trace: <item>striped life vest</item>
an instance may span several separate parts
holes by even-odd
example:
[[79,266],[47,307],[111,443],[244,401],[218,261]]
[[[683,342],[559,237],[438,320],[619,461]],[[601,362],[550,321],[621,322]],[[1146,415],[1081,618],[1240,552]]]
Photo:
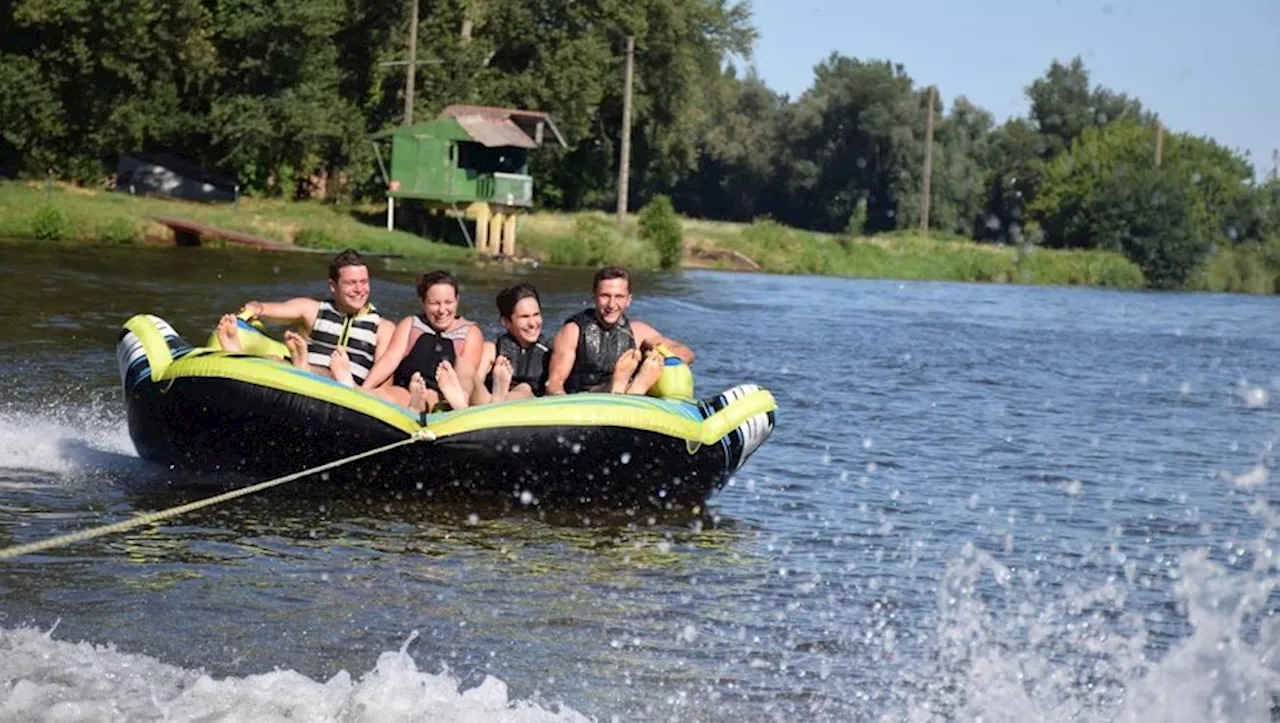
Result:
[[328,369],[331,355],[338,346],[345,347],[349,356],[353,377],[357,385],[361,385],[373,366],[376,352],[378,327],[382,317],[370,302],[356,315],[344,315],[337,310],[331,300],[324,300],[321,304],[311,331],[308,346],[308,364]]

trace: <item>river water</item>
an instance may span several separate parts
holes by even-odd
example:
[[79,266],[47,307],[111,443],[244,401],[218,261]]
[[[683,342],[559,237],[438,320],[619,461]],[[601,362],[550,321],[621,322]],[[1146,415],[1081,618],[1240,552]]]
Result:
[[[779,401],[776,432],[697,519],[633,519],[443,507],[363,497],[315,502],[302,495],[243,498],[144,528],[0,563],[0,720],[546,720],[655,721],[1039,720],[1238,721],[1272,719],[1280,688],[1275,447],[1280,435],[1280,298],[688,272],[636,277],[633,315],[694,346],[700,397],[749,381],[768,387]],[[324,257],[199,249],[47,249],[6,245],[0,275],[7,298],[0,341],[0,547],[35,541],[195,500],[202,483],[140,461],[127,435],[113,348],[120,324],[133,313],[157,313],[194,341],[246,299],[323,293]],[[496,331],[493,292],[517,276],[540,286],[549,327],[587,302],[590,271],[462,270],[464,313]],[[374,302],[395,319],[412,311],[415,272],[396,260],[374,262]]]

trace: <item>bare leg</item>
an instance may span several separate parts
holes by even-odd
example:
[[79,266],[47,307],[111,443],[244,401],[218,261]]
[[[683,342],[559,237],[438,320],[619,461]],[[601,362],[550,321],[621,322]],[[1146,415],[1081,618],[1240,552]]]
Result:
[[494,347],[486,342],[471,391],[470,402],[471,407],[490,403],[492,400],[490,392],[483,382],[493,367],[494,359]]
[[633,348],[623,353],[616,363],[613,373],[610,391],[614,393],[623,393],[627,391],[628,385],[641,362],[641,355],[639,351]]
[[660,377],[665,361],[661,354],[655,351],[650,351],[645,357],[635,377],[627,388],[625,393],[636,395],[645,395]]
[[447,361],[441,361],[437,368],[436,375],[437,383],[445,400],[455,410],[468,408],[468,397],[459,382],[458,375],[452,364]]
[[[385,384],[378,387],[365,390],[394,404],[412,409],[412,394],[409,389],[389,384]],[[422,405],[428,411],[439,402],[439,396],[432,390],[428,388],[425,393]]]
[[308,348],[308,344],[306,338],[291,330],[287,330],[284,335],[285,343],[289,350],[292,364],[297,368],[311,372],[311,368],[307,360]]
[[521,399],[532,398],[534,395],[532,387],[527,383],[522,382],[511,388],[506,398],[507,402]]
[[236,316],[231,314],[225,314],[221,318],[217,327],[216,334],[220,345],[224,351],[236,353],[242,353],[243,349],[239,339],[237,327],[238,325],[238,320]]
[[352,371],[349,357],[345,347],[336,347],[330,358],[330,365],[329,369],[334,379],[343,384],[350,387],[356,386]]
[[476,370],[472,367],[464,363],[464,364],[451,365],[465,399],[469,399],[472,391],[477,384],[483,386],[483,377],[477,376]]
[[495,361],[493,369],[493,377],[492,402],[498,402],[506,401],[509,393],[513,372],[509,359],[503,356],[499,356]]

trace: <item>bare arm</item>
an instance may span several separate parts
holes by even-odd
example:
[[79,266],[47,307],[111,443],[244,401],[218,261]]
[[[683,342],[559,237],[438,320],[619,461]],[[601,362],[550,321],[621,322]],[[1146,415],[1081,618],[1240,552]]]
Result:
[[394,336],[396,329],[396,324],[385,318],[378,323],[376,345],[374,356],[375,362],[383,357],[386,353]]
[[259,319],[280,323],[301,323],[308,332],[313,328],[320,306],[320,302],[314,299],[303,297],[298,297],[282,302],[273,302],[251,301],[245,304],[243,309],[252,313],[252,318]]
[[412,325],[412,317],[407,317],[395,326],[394,331],[386,349],[374,364],[360,388],[368,390],[381,386],[393,373],[407,352],[408,340]]
[[564,384],[572,370],[576,357],[576,351],[580,335],[580,329],[576,323],[568,323],[561,327],[555,336],[552,343],[552,350],[546,386],[546,395],[565,394]]
[[660,344],[665,346],[675,355],[687,364],[691,365],[695,358],[694,352],[682,343],[664,336],[653,327],[646,323],[632,321],[631,326],[637,344],[642,351],[646,351]]

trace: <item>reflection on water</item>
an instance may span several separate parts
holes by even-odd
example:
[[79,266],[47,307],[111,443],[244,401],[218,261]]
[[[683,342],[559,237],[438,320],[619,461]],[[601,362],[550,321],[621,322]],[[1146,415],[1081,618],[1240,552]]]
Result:
[[[211,715],[326,719],[393,718],[399,710],[491,720],[518,709],[530,720],[575,719],[576,711],[604,720],[1266,720],[1277,690],[1275,446],[1280,437],[1280,310],[1278,299],[688,273],[637,279],[635,315],[694,346],[700,396],[746,381],[769,387],[779,401],[778,431],[700,515],[647,516],[329,494],[291,485],[142,528],[6,563],[0,569],[0,680],[27,685],[0,689],[0,706],[53,715],[57,699],[95,700],[101,689],[148,720],[165,700],[181,721]],[[13,251],[0,268],[0,282],[23,283],[26,325],[0,327],[0,546],[28,542],[190,502],[217,491],[225,478],[193,478],[138,461],[125,429],[113,351],[120,322],[137,312],[156,312],[194,339],[246,299],[323,293],[324,258],[191,250]],[[517,273],[539,284],[551,327],[587,302],[590,271],[464,271],[463,312],[496,331],[492,294]],[[391,317],[410,312],[415,268],[376,267],[374,299]],[[132,663],[72,645],[82,639],[151,657]],[[132,688],[133,669],[167,682]],[[423,703],[424,690],[437,691],[450,709]],[[56,627],[51,640],[19,629]],[[42,659],[85,677],[57,676]]]

